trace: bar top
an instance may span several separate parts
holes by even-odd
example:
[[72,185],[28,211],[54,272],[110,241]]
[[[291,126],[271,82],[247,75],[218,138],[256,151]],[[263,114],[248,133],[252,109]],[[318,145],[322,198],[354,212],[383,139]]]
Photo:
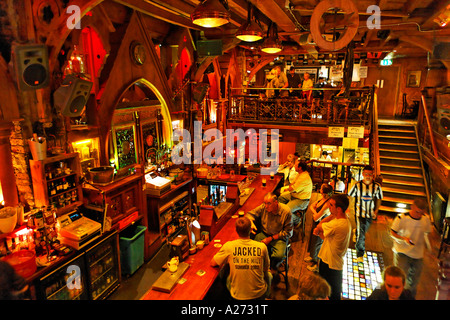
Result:
[[[220,268],[210,266],[210,262],[213,257],[219,250],[222,245],[228,241],[237,239],[238,236],[235,230],[235,223],[237,215],[234,215],[223,227],[211,241],[209,244],[195,254],[188,257],[184,262],[188,263],[190,267],[182,277],[187,280],[182,284],[177,284],[173,290],[169,293],[162,292],[150,289],[140,300],[199,300],[203,299],[212,285],[219,273]],[[246,212],[261,204],[266,193],[274,191],[282,177],[276,174],[272,181],[268,175],[258,175],[251,184],[250,186],[256,189],[242,207],[238,209]],[[264,177],[267,182],[266,187],[262,187],[262,180]]]

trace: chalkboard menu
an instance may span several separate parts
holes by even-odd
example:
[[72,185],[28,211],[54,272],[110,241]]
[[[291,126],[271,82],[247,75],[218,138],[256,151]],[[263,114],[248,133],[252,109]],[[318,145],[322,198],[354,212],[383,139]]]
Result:
[[114,137],[115,159],[117,170],[137,163],[136,139],[135,124],[131,124],[129,125],[120,126],[114,128]]

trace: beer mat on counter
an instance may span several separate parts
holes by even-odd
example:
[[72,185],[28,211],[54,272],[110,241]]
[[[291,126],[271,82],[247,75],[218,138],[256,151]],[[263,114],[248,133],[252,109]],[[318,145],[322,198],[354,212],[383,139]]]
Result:
[[214,211],[217,217],[217,220],[219,220],[222,216],[224,214],[227,212],[228,212],[229,208],[233,206],[233,203],[227,202],[221,202],[220,204],[215,207]]
[[176,272],[171,272],[167,270],[158,278],[152,286],[153,291],[154,290],[170,293],[178,282],[179,280],[184,274],[188,269],[190,265],[184,262],[180,262],[180,263]]
[[248,199],[255,189],[256,188],[246,188],[248,189],[248,193],[244,194],[246,195],[241,194],[240,197],[240,206],[243,206],[247,199]]

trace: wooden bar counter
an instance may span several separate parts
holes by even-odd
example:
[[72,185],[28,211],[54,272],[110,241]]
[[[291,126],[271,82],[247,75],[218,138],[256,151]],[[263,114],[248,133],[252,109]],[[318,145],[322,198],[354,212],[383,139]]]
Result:
[[[170,293],[167,293],[151,289],[140,299],[142,300],[202,300],[205,296],[219,274],[220,269],[217,267],[211,267],[210,262],[213,257],[219,250],[221,246],[228,241],[237,239],[238,237],[235,228],[236,215],[233,215],[211,241],[202,250],[198,250],[196,254],[190,255],[184,262],[191,266],[182,277],[187,280],[182,284],[178,283]],[[271,181],[270,176],[258,175],[251,184],[250,187],[255,188],[255,190],[243,205],[238,210],[247,212],[261,204],[266,193],[274,191],[281,179],[281,176],[277,175]],[[267,181],[266,187],[262,187],[262,180],[264,177]]]

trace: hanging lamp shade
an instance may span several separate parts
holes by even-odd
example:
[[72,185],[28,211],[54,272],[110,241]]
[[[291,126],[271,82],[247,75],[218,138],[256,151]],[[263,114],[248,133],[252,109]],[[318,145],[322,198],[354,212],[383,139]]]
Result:
[[249,1],[248,6],[248,16],[247,21],[243,24],[241,26],[238,30],[236,34],[237,38],[243,41],[250,42],[254,42],[259,40],[263,38],[263,31],[261,27],[257,21],[253,19],[252,20],[253,12],[253,6]]
[[204,27],[209,28],[218,27],[223,25],[229,22],[230,18],[230,14],[224,6],[219,0],[206,0],[197,6],[197,7],[191,15],[191,19],[194,24]]
[[274,23],[270,25],[267,33],[267,37],[264,42],[261,48],[262,51],[266,53],[272,54],[280,52],[282,49],[282,45],[279,39],[278,40],[277,25]]

